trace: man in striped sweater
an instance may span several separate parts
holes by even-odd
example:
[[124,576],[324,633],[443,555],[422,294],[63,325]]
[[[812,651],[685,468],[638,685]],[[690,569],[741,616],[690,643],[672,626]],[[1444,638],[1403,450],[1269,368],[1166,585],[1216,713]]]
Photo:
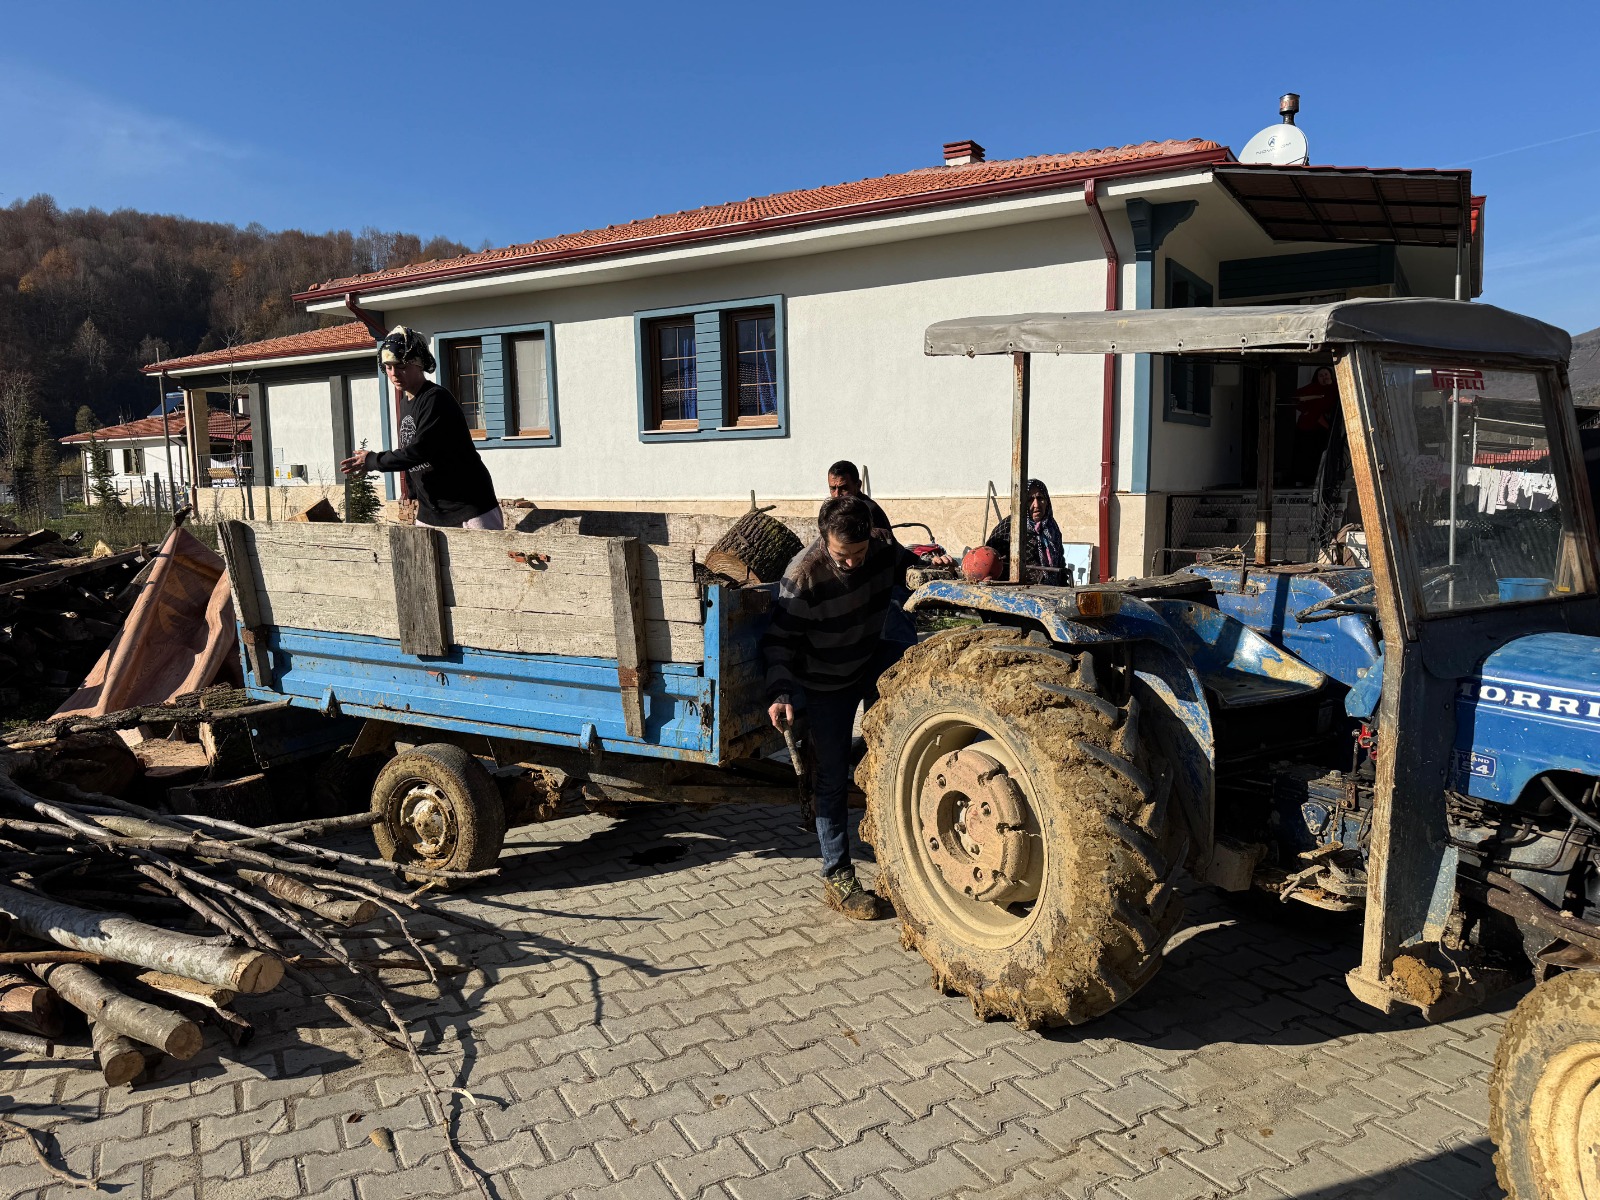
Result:
[[781,582],[776,610],[763,643],[770,720],[780,729],[803,714],[815,763],[814,784],[817,828],[825,878],[824,897],[829,906],[856,920],[871,920],[880,915],[877,898],[858,883],[851,860],[846,802],[854,718],[860,703],[876,699],[876,679],[906,648],[881,639],[892,590],[903,583],[906,569],[921,562],[885,532],[874,531],[871,509],[858,495],[832,497],[822,505],[818,520],[820,537],[791,561]]

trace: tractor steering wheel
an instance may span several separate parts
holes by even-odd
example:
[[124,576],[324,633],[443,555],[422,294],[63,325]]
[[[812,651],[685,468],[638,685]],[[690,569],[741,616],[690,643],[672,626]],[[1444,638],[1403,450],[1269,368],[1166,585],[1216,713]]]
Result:
[[[1373,590],[1375,584],[1370,581],[1360,587],[1328,597],[1296,612],[1293,616],[1297,622],[1302,624],[1331,619],[1346,614],[1377,616],[1376,604],[1366,603],[1351,603],[1353,598]],[[1454,565],[1445,564],[1422,572],[1422,587],[1426,588],[1454,578],[1458,567]]]
[[1328,597],[1304,608],[1293,614],[1296,622],[1302,624],[1331,619],[1347,614],[1375,616],[1377,612],[1376,604],[1367,603],[1351,603],[1353,598],[1372,591],[1375,585],[1370,581],[1365,584],[1351,590]]

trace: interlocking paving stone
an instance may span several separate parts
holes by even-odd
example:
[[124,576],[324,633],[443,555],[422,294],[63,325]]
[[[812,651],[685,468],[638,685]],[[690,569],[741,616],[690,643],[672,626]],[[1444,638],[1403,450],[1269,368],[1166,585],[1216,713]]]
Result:
[[[454,935],[439,945],[477,970],[445,981],[441,997],[426,981],[400,988],[400,1008],[444,1040],[429,1048],[436,1079],[479,1098],[450,1097],[464,1153],[492,1176],[499,1200],[589,1197],[757,1200],[839,1195],[885,1200],[1066,1196],[1111,1200],[1393,1196],[1400,1200],[1486,1200],[1497,1195],[1486,1131],[1486,1081],[1509,1002],[1435,1026],[1367,1011],[1347,994],[1342,975],[1359,957],[1359,926],[1287,911],[1262,920],[1207,890],[1190,890],[1187,926],[1172,942],[1164,970],[1122,1009],[1089,1026],[1037,1034],[974,1019],[967,1001],[933,991],[925,963],[900,948],[894,922],[855,924],[824,910],[817,898],[815,851],[784,809],[728,808],[699,813],[662,807],[617,818],[587,816],[512,833],[496,888],[449,897],[446,906],[513,931],[513,936]],[[444,1157],[442,1140],[404,1056],[355,1039],[319,1007],[289,991],[241,1002],[260,1032],[240,1051],[215,1042],[189,1063],[163,1063],[152,1082],[113,1091],[82,1067],[0,1068],[16,1118],[51,1135],[69,1168],[102,1172],[122,1200],[288,1200],[473,1195]],[[84,1194],[49,1181],[15,1140],[0,1144],[0,1195],[45,1200]],[[689,848],[681,860],[652,870],[628,862],[634,852],[674,841]],[[367,1140],[376,1127],[391,1130],[395,1153]]]

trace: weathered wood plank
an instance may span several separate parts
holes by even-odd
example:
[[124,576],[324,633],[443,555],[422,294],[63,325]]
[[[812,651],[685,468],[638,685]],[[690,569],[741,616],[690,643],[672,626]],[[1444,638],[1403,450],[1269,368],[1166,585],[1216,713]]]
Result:
[[259,601],[260,582],[253,529],[242,521],[223,521],[218,526],[218,543],[224,558],[236,617],[241,627],[240,638],[249,671],[262,686],[271,686],[269,659],[264,647],[261,632],[270,622]]
[[402,653],[428,657],[443,657],[450,644],[441,576],[441,565],[437,531],[427,526],[392,524],[387,528],[392,561],[393,583]]
[[612,538],[606,543],[611,568],[610,597],[614,626],[615,650],[626,732],[633,738],[643,738],[644,731],[643,683],[648,677],[648,664],[640,571],[639,542],[633,538]]

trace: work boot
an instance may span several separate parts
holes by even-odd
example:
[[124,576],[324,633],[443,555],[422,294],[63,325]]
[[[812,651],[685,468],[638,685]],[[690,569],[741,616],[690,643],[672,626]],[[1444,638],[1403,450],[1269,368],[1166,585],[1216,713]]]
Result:
[[853,868],[845,868],[825,878],[824,887],[824,900],[827,905],[851,919],[865,921],[878,919],[882,915],[878,897],[860,885]]

